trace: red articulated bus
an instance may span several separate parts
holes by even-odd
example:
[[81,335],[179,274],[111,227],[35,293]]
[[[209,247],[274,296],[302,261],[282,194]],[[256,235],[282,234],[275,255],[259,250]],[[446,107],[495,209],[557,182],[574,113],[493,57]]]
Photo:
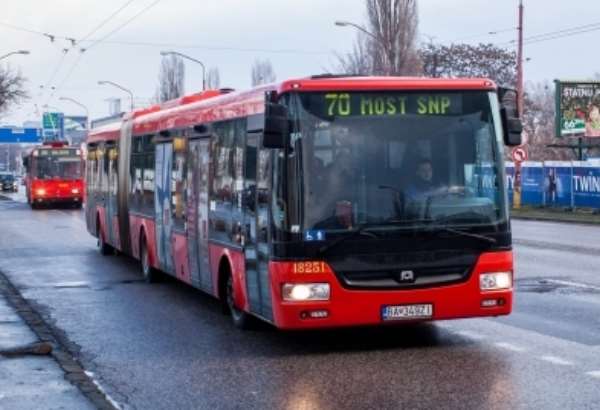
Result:
[[88,230],[97,237],[102,255],[116,249],[141,261],[142,274],[149,283],[165,272],[218,298],[231,313],[235,325],[244,329],[256,316],[284,330],[398,323],[510,314],[513,300],[513,259],[502,146],[520,144],[520,123],[510,94],[487,79],[442,79],[315,76],[261,87],[245,92],[211,91],[128,114],[120,122],[90,131],[88,140],[86,213]]
[[52,141],[33,148],[24,158],[24,163],[26,170],[25,181],[27,200],[33,209],[42,205],[59,204],[71,204],[78,208],[82,207],[84,191],[83,159],[81,149],[68,146],[67,142]]

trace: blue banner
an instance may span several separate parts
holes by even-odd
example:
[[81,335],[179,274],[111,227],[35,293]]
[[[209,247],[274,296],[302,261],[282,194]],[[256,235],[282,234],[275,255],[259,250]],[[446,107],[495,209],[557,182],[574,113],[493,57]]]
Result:
[[504,165],[506,166],[505,170],[506,174],[506,184],[508,192],[508,201],[510,207],[513,203],[514,185],[515,172],[515,168],[513,163],[508,163],[508,162]]
[[573,206],[572,201],[572,168],[570,163],[546,162],[544,165],[545,183],[544,181],[545,196],[545,205],[551,207],[555,206],[562,207],[569,207]]
[[573,169],[573,186],[574,206],[579,207],[587,207],[600,208],[600,167],[593,167],[589,165],[580,163],[575,163]]
[[521,201],[523,205],[542,206],[544,203],[544,169],[542,163],[529,163],[525,162],[522,166],[521,171]]

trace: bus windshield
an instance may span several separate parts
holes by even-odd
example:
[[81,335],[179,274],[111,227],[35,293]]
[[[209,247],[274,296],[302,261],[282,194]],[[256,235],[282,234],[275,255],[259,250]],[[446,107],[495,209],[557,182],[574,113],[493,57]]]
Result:
[[296,210],[289,225],[304,230],[346,230],[367,226],[376,229],[413,229],[420,226],[467,226],[499,224],[507,219],[497,97],[495,93],[481,92],[405,92],[305,93],[292,95],[289,100],[294,125],[289,156],[289,173],[301,181],[289,199],[297,203],[287,207]]
[[81,157],[77,154],[77,150],[73,149],[41,149],[35,160],[35,165],[33,171],[33,177],[41,179],[52,179],[73,180],[82,178],[82,164]]

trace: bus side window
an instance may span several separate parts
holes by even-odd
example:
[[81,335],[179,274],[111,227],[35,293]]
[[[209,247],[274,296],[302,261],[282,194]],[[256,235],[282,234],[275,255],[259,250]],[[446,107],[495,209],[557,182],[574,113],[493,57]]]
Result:
[[213,178],[211,186],[211,193],[210,197],[211,205],[211,210],[214,212],[211,224],[216,239],[229,242],[231,238],[229,234],[232,230],[232,212],[234,205],[234,197],[233,193],[234,183],[235,151],[234,143],[235,137],[235,121],[226,121],[214,124],[214,130],[215,136],[212,143],[212,171]]
[[187,171],[186,167],[187,149],[187,140],[185,139],[183,134],[178,134],[173,141],[173,156],[171,177],[172,175],[171,188],[172,214],[175,227],[182,229],[184,228],[185,216],[186,175]]
[[144,167],[143,138],[141,137],[134,137],[132,144],[132,155],[130,163],[131,190],[130,195],[130,199],[131,209],[138,212],[142,210],[143,188],[143,173]]
[[154,215],[154,188],[155,180],[154,182],[155,170],[155,146],[152,135],[148,135],[143,137],[143,152],[142,156],[143,160],[142,183],[143,196],[142,205],[142,213],[149,215]]

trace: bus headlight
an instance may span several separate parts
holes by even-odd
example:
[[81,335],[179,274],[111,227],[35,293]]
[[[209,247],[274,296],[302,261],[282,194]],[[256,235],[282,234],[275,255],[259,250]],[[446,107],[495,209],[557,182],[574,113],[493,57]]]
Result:
[[330,299],[330,285],[327,283],[301,283],[299,284],[284,284],[282,290],[284,301],[326,301]]
[[76,188],[73,188],[71,192],[76,195],[80,193],[80,190]]
[[511,272],[496,272],[492,273],[485,273],[480,275],[480,291],[488,291],[506,289],[510,289],[512,286],[512,276]]
[[37,188],[35,192],[37,196],[45,196],[46,194],[46,190],[42,188]]

